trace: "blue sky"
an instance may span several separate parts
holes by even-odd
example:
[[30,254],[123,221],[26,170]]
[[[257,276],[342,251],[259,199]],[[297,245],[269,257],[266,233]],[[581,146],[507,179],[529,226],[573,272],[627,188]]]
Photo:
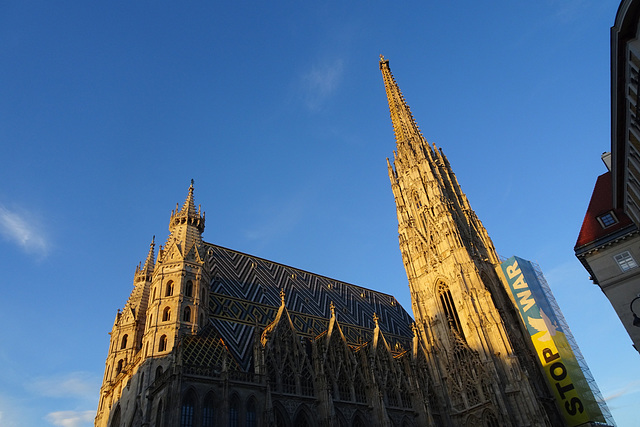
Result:
[[443,148],[473,206],[503,257],[514,255],[539,262],[619,426],[634,425],[640,393],[639,357],[607,300],[575,258],[572,250],[597,176],[606,171],[599,156],[610,147],[609,36],[618,0],[405,2],[266,2],[160,1],[64,2],[12,0],[0,4],[0,270],[2,274],[0,308],[0,424],[4,426],[90,426],[95,412],[112,321],[130,293],[135,266],[145,258],[152,236],[165,242],[170,211],[185,199],[190,180],[195,179],[197,201],[206,212],[206,241],[395,295],[410,310],[408,287],[398,247],[395,208],[384,161],[395,147],[377,55],[384,54],[427,140]]

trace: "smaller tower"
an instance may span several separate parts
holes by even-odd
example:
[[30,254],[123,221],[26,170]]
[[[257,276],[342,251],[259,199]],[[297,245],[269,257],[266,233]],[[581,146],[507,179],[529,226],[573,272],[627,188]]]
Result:
[[160,249],[151,284],[147,314],[147,325],[143,343],[143,358],[168,355],[182,335],[194,334],[208,322],[207,310],[209,275],[205,258],[205,247],[201,236],[205,226],[205,217],[199,207],[196,211],[194,200],[194,184],[192,179],[187,197],[181,209],[176,204],[176,210],[171,213],[169,226],[170,234],[164,247]]
[[118,310],[110,336],[110,344],[106,363],[102,389],[101,390],[99,408],[103,407],[107,399],[115,400],[112,385],[119,381],[126,376],[131,375],[134,368],[135,357],[141,348],[144,334],[149,294],[155,263],[154,246],[155,248],[155,236],[151,242],[149,251],[143,266],[137,265],[134,276],[134,287],[122,311]]

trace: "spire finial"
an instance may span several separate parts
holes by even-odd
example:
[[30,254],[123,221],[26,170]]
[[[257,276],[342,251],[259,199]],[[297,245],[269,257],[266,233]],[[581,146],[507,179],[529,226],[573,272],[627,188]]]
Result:
[[281,305],[284,306],[285,304],[285,292],[283,288],[282,287],[280,293],[281,301]]
[[378,328],[379,326],[379,317],[375,311],[373,315],[373,319],[375,326],[375,328]]
[[331,301],[330,306],[331,316],[332,318],[335,317],[335,306],[333,301]]

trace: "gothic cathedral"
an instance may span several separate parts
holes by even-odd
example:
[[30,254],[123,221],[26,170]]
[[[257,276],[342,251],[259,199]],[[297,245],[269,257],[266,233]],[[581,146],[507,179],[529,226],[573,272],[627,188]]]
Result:
[[118,311],[113,325],[95,425],[99,427],[142,426],[229,427],[394,426],[550,426],[563,425],[514,307],[495,271],[500,262],[489,236],[469,204],[443,152],[425,141],[390,71],[389,62],[381,57],[380,64],[396,139],[396,150],[388,169],[397,210],[400,248],[410,287],[414,321],[393,296],[212,244],[202,240],[206,215],[195,205],[193,180],[184,204],[171,213],[168,238],[155,257],[154,239],[144,264],[135,269],[132,292],[122,311]]

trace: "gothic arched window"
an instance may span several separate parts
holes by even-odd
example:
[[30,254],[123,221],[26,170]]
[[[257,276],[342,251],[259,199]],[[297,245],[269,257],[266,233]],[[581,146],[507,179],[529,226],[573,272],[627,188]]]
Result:
[[120,359],[117,364],[116,372],[119,373],[122,371],[123,365],[123,361],[124,360]]
[[172,296],[173,294],[173,290],[174,282],[170,280],[171,281],[167,282],[166,287],[165,296]]
[[296,394],[296,389],[295,372],[290,364],[287,364],[283,370],[281,378],[282,378],[282,392],[286,393]]
[[418,194],[418,192],[414,191],[413,193],[413,197],[416,208],[419,209],[422,207],[422,203]]
[[365,403],[366,401],[366,390],[364,382],[360,373],[357,373],[355,377],[354,385],[355,397],[357,402],[361,403]]
[[342,368],[337,381],[338,389],[339,396],[340,400],[347,401],[351,401],[350,384],[346,373],[344,368]]
[[234,396],[231,400],[230,406],[229,409],[229,426],[232,427],[238,427],[239,425],[239,404],[237,396]]
[[356,414],[354,418],[352,423],[352,427],[365,427],[365,423],[363,422],[361,417],[357,414]]
[[499,424],[497,419],[494,413],[490,411],[486,411],[483,418],[484,418],[483,422],[484,426],[489,427],[499,427]]
[[191,322],[191,310],[189,306],[186,306],[183,313],[183,321],[187,322]]
[[456,332],[462,337],[464,336],[459,317],[450,291],[447,285],[441,282],[440,282],[438,286],[438,292],[443,310],[450,328]]
[[310,427],[311,425],[309,418],[306,412],[307,411],[301,410],[297,415],[295,419],[294,420],[293,425],[297,427]]
[[155,426],[158,427],[162,427],[163,406],[163,403],[161,399],[158,405],[156,416],[156,421]]
[[162,335],[160,338],[159,342],[158,351],[165,351],[167,347],[167,339],[166,335]]
[[309,369],[305,367],[302,372],[300,380],[301,384],[301,391],[303,395],[308,396],[314,396],[314,388],[312,375]]
[[255,400],[252,396],[248,402],[247,406],[246,421],[246,427],[256,427],[256,405]]
[[180,427],[193,427],[194,412],[195,402],[194,392],[191,390],[189,390],[183,399],[181,408],[181,412]]
[[185,289],[185,296],[190,297],[192,296],[193,292],[193,284],[191,280],[189,280],[186,282]]
[[209,393],[205,398],[202,413],[202,427],[214,427],[215,423],[215,411],[214,407],[213,394]]
[[121,345],[121,349],[125,349],[127,345],[127,339],[128,337],[126,333],[122,338]]
[[166,307],[163,312],[163,316],[162,320],[165,321],[169,321],[170,319],[171,311],[169,307]]

